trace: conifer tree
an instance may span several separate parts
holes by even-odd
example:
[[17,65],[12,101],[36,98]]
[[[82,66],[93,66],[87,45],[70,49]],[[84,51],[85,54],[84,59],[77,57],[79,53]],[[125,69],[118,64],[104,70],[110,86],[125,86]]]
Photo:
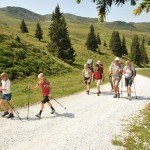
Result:
[[123,36],[122,42],[121,45],[122,54],[127,55],[128,54],[128,50],[127,50],[125,37]]
[[55,56],[56,56],[61,59],[70,64],[74,62],[75,60],[75,51],[72,46],[68,31],[67,26],[65,19],[63,15],[64,14],[60,12],[60,8],[58,4],[54,12],[53,12],[51,20],[52,22],[50,26],[49,31],[50,42],[47,47],[48,47],[48,50]]
[[150,39],[148,42],[148,46],[150,46]]
[[110,41],[110,42],[109,46],[112,51],[113,52],[115,56],[122,57],[122,52],[121,41],[120,36],[118,31],[114,31],[112,34]]
[[101,45],[101,40],[98,32],[97,37],[97,44],[100,45]]
[[90,32],[87,37],[87,40],[85,44],[88,50],[96,51],[97,47],[98,49],[97,39],[95,33],[94,27],[92,24],[90,27]]
[[130,56],[131,62],[132,60],[135,64],[140,65],[141,61],[141,57],[140,44],[139,39],[137,35],[134,35],[133,39],[132,40],[131,49]]
[[40,23],[37,23],[35,32],[35,36],[40,42],[41,40],[42,38],[43,40],[43,31],[42,31]]
[[21,24],[20,28],[22,33],[28,33],[29,32],[25,22],[24,19],[23,19],[21,23]]
[[141,63],[143,63],[148,64],[149,62],[148,56],[147,55],[145,47],[145,39],[143,38],[140,46],[141,58]]
[[105,40],[104,42],[104,46],[107,47],[107,44]]

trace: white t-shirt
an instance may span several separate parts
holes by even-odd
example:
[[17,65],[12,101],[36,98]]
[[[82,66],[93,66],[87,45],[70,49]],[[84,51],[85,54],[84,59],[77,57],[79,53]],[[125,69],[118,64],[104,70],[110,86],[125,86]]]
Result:
[[111,64],[111,66],[109,68],[110,71],[112,71],[112,77],[118,77],[119,78],[120,77],[121,67],[117,65],[113,64]]
[[133,76],[133,73],[135,69],[133,67],[125,66],[123,70],[124,74],[125,72],[125,77],[128,77],[126,78],[131,77]]
[[11,93],[10,84],[10,80],[8,79],[7,81],[3,81],[2,79],[2,89],[6,89],[7,90],[3,90],[2,93],[5,94],[10,94]]

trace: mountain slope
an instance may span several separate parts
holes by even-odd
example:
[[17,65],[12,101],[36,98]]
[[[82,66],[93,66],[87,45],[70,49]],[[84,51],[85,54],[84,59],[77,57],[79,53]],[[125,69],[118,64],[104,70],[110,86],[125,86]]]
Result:
[[1,8],[0,9],[1,13],[3,13],[18,19],[24,19],[32,21],[43,21],[47,18],[46,17],[33,12],[28,10],[24,8],[18,7],[13,7],[7,6],[9,7]]
[[[4,14],[5,15],[10,16],[16,19],[24,19],[28,21],[45,21],[49,22],[51,18],[51,14],[43,15],[38,14],[24,8],[18,7],[13,7],[7,6],[9,7],[1,8],[0,9],[0,14]],[[105,26],[112,29],[126,30],[130,30],[144,32],[150,32],[150,23],[137,23],[131,22],[133,23],[128,23],[121,21],[115,21],[113,22],[107,22],[103,24]],[[77,16],[72,14],[66,13],[64,15],[66,19],[68,22],[77,23],[83,23],[81,24],[89,23],[89,24],[98,22],[98,19],[96,18],[92,18]]]

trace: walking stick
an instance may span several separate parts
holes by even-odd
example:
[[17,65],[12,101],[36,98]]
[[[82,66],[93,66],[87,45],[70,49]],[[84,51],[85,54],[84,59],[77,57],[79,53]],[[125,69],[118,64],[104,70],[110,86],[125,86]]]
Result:
[[62,107],[66,110],[66,108],[60,103],[56,100],[57,99],[51,98],[55,101]]
[[29,118],[29,109],[30,105],[29,101],[30,95],[30,89],[28,85],[25,89],[26,90],[28,90],[28,94],[27,103],[27,121]]
[[9,106],[10,106],[13,111],[17,116],[19,119],[19,120],[23,121],[22,120],[19,115],[19,112],[16,110],[14,108],[9,102],[8,100],[7,102]]
[[136,89],[134,81],[133,81],[135,94],[136,100],[137,98]]

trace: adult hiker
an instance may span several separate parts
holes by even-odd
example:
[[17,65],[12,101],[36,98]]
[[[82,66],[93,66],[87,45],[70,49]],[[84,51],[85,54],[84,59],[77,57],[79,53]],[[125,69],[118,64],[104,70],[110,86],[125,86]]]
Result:
[[9,81],[8,74],[4,72],[0,75],[0,76],[2,84],[1,88],[0,89],[2,92],[2,97],[0,101],[0,107],[4,110],[4,114],[1,116],[3,117],[7,116],[7,118],[14,118],[14,116],[12,108],[10,107],[11,103],[11,87],[10,89],[11,85],[10,80]]
[[92,72],[89,68],[87,63],[86,65],[85,63],[84,68],[82,72],[82,76],[84,81],[86,85],[86,91],[89,96],[90,89],[90,86],[92,74]]
[[99,65],[99,69],[103,75],[103,82],[104,80],[104,65],[103,64],[99,59],[96,64]]
[[99,65],[97,64],[96,63],[94,70],[92,74],[92,80],[96,82],[97,88],[97,96],[99,96],[101,94],[100,85],[103,81],[103,69],[100,69]]
[[130,100],[132,100],[131,93],[131,87],[133,82],[136,75],[136,72],[134,67],[132,66],[130,61],[128,59],[125,64],[125,66],[123,70],[123,74],[125,74],[125,85],[127,89],[127,98]]
[[88,59],[87,64],[88,64],[88,68],[93,72],[94,68],[93,70],[93,60],[92,59]]
[[41,102],[41,107],[40,112],[36,115],[35,116],[39,118],[41,118],[41,115],[43,111],[45,103],[46,103],[50,106],[51,110],[51,114],[54,114],[55,112],[55,110],[50,101],[51,95],[52,94],[51,91],[52,90],[50,82],[48,81],[43,73],[40,73],[38,76],[39,81],[38,84],[32,89],[36,89],[40,87],[41,89],[42,94],[43,98]]
[[120,98],[119,87],[119,83],[121,79],[122,75],[122,69],[120,65],[119,59],[120,58],[116,57],[113,64],[111,64],[110,68],[109,66],[109,71],[112,76],[112,78],[113,88],[115,93],[114,98]]

